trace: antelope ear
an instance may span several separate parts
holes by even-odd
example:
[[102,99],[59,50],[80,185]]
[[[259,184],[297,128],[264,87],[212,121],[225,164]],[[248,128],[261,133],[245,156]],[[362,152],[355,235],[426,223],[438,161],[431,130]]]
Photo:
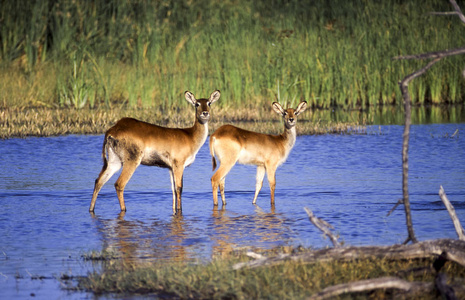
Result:
[[272,106],[274,111],[279,114],[282,115],[284,115],[285,112],[281,105],[277,102],[273,102]]
[[194,105],[196,105],[197,101],[195,97],[191,92],[187,91],[185,93],[185,97],[187,101]]
[[306,110],[307,106],[307,102],[306,101],[302,101],[298,106],[295,111],[294,113],[296,116]]
[[220,92],[221,91],[217,90],[213,92],[210,96],[208,103],[209,105],[217,101],[220,97]]

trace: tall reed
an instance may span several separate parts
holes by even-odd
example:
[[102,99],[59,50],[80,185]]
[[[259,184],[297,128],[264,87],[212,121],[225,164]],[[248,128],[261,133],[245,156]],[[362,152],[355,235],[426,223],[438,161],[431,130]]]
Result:
[[[431,16],[428,11],[450,11],[449,2],[441,0],[426,1],[419,6],[417,1],[378,1],[358,0],[349,2],[340,0],[303,2],[298,0],[276,1],[228,0],[173,1],[115,0],[105,1],[32,0],[28,1],[4,1],[0,7],[0,73],[20,78],[19,82],[28,81],[28,86],[18,85],[10,87],[0,83],[0,106],[23,106],[28,100],[23,97],[24,89],[39,89],[33,101],[50,105],[64,105],[59,96],[72,74],[60,70],[71,67],[73,50],[84,46],[88,54],[84,61],[94,86],[91,92],[94,101],[87,101],[86,106],[123,104],[146,107],[161,106],[167,108],[182,101],[182,93],[188,89],[198,94],[207,94],[218,87],[228,99],[219,105],[223,107],[250,106],[256,107],[275,100],[292,103],[305,99],[314,107],[328,108],[337,106],[347,109],[374,107],[381,105],[402,104],[397,82],[418,67],[418,62],[394,62],[390,59],[396,55],[418,53],[462,46],[465,41],[465,29],[455,17]],[[414,97],[416,104],[464,102],[465,83],[460,76],[460,57],[435,66],[430,75],[415,80]],[[47,91],[41,91],[50,80],[56,82],[52,98]]]

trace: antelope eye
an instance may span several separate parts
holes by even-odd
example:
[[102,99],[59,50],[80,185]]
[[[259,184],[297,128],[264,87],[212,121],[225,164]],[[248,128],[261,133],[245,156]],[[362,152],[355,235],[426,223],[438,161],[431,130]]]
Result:
[[200,106],[200,103],[198,102],[196,102],[195,106],[198,107]]

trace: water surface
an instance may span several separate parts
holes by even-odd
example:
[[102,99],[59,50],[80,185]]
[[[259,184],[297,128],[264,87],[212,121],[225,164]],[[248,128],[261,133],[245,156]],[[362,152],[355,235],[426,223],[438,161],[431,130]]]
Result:
[[[407,238],[403,208],[399,207],[390,217],[385,216],[402,195],[401,180],[401,160],[402,126],[371,126],[367,135],[341,135],[299,136],[287,162],[277,170],[276,207],[270,207],[269,190],[266,180],[256,205],[252,205],[256,167],[236,165],[226,179],[227,207],[214,209],[210,187],[211,161],[206,143],[200,151],[193,165],[185,170],[182,216],[172,216],[172,199],[168,170],[140,165],[124,192],[128,212],[121,214],[113,185],[117,178],[116,174],[104,187],[97,200],[95,214],[88,212],[94,181],[101,168],[101,148],[103,136],[67,136],[44,138],[10,139],[0,141],[0,231],[2,238],[0,245],[0,298],[10,299],[30,297],[32,293],[37,298],[86,298],[91,296],[85,293],[69,293],[60,289],[60,284],[55,278],[62,275],[84,275],[94,268],[80,256],[91,251],[109,250],[118,252],[125,259],[204,260],[246,247],[271,247],[289,245],[319,248],[332,245],[309,221],[302,207],[309,207],[316,215],[332,224],[345,243],[351,245],[385,245],[402,242]],[[443,186],[460,219],[465,223],[465,124],[412,125],[410,149],[410,192],[414,229],[418,239],[456,238],[454,227],[438,195],[439,185]],[[459,135],[450,137],[458,129]]]

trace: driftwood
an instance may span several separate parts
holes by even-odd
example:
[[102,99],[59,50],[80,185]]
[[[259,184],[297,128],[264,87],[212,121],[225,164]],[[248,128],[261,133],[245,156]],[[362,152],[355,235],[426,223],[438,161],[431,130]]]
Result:
[[396,289],[401,290],[410,294],[414,294],[418,292],[429,292],[433,290],[433,283],[417,282],[411,282],[395,277],[384,277],[380,278],[359,281],[351,283],[337,285],[329,287],[318,293],[308,299],[315,300],[328,299],[348,293],[361,292],[374,290],[379,289]]
[[397,244],[390,246],[355,246],[336,248],[329,248],[312,251],[296,254],[284,254],[274,257],[265,258],[261,257],[257,260],[235,264],[232,268],[236,270],[246,267],[251,268],[280,264],[285,261],[296,261],[310,263],[340,260],[375,259],[389,259],[394,260],[411,259],[434,258],[442,255],[446,260],[452,261],[465,267],[465,241],[449,239],[438,239],[419,242],[414,244],[404,245]]
[[396,277],[384,277],[373,279],[364,280],[332,286],[325,289],[309,298],[309,300],[318,300],[329,299],[343,294],[361,292],[365,292],[380,289],[391,289],[400,290],[404,296],[408,295],[413,296],[418,293],[431,293],[435,287],[443,299],[453,300],[457,298],[454,290],[451,286],[447,285],[447,278],[445,274],[441,273],[436,276],[434,283],[430,282],[412,282]]
[[341,246],[337,239],[337,237],[332,233],[330,229],[334,229],[334,227],[330,224],[322,219],[319,218],[315,216],[311,210],[306,207],[304,209],[306,212],[311,222],[327,236],[330,238],[335,248],[337,248]]
[[455,212],[454,208],[448,199],[446,194],[442,186],[440,186],[439,195],[441,199],[446,207],[453,222],[455,228],[458,235],[459,239],[465,241],[465,231],[460,222]]
[[[234,265],[232,269],[237,270],[245,267],[250,268],[277,265],[287,261],[294,261],[302,263],[312,263],[334,261],[346,261],[362,259],[377,259],[400,260],[435,258],[432,268],[426,268],[431,272],[436,272],[436,278],[434,282],[412,282],[396,277],[385,277],[341,284],[325,288],[320,292],[312,296],[310,299],[327,299],[347,293],[364,292],[380,289],[392,289],[399,290],[406,295],[414,295],[419,292],[426,293],[432,292],[435,287],[444,299],[456,299],[454,290],[451,286],[447,285],[446,275],[439,272],[447,261],[451,261],[465,267],[465,241],[449,239],[440,239],[436,240],[425,241],[407,245],[379,246],[346,247],[338,248],[330,248],[296,254],[283,254],[270,258],[252,253],[248,253],[249,257],[257,258],[255,260]],[[463,286],[458,286],[462,293],[464,292]]]

